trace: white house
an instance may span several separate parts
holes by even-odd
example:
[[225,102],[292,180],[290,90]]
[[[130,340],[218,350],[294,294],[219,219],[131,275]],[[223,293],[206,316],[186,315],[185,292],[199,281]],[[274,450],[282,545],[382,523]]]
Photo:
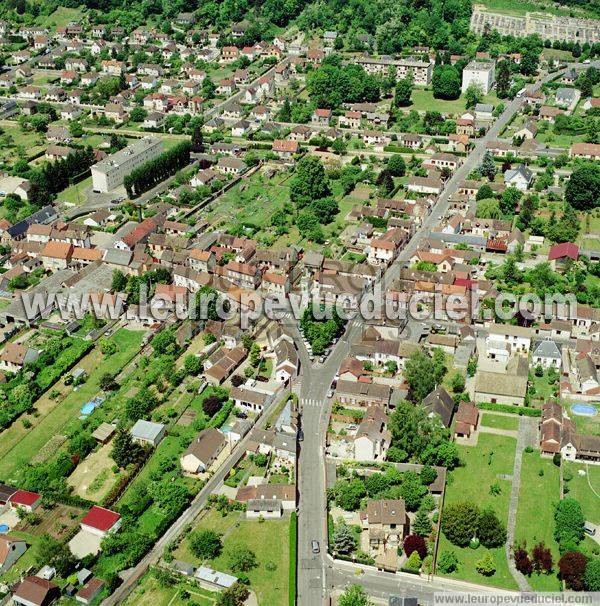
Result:
[[490,62],[472,61],[463,69],[462,80],[462,92],[464,93],[471,84],[479,85],[484,95],[487,94],[491,89],[494,83],[495,77],[495,70],[494,63]]

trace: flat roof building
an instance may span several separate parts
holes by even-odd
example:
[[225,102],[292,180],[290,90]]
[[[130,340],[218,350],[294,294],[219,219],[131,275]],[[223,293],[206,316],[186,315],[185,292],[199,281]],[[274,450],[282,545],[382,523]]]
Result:
[[108,156],[91,167],[93,192],[105,193],[123,184],[124,178],[135,169],[160,155],[163,150],[162,140],[154,137],[145,137]]

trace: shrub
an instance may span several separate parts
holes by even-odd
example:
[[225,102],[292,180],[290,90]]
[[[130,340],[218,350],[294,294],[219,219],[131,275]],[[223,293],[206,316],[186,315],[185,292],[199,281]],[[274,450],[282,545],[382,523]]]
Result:
[[403,545],[405,554],[409,557],[416,551],[421,559],[425,558],[427,554],[427,547],[425,541],[420,535],[413,534],[406,537]]
[[454,551],[443,551],[439,557],[437,566],[439,570],[443,573],[447,574],[455,571],[458,567],[459,562],[457,557]]

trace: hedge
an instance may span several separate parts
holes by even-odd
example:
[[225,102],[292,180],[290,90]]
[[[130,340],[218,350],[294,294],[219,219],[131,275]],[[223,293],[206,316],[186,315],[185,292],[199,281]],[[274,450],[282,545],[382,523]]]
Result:
[[295,511],[292,511],[290,518],[289,549],[289,606],[295,606],[296,602],[297,556],[297,515]]
[[481,402],[477,403],[477,407],[483,410],[516,414],[520,416],[537,417],[541,417],[541,409],[525,407],[521,407],[512,405],[493,403]]
[[227,419],[232,411],[234,404],[233,400],[228,400],[214,416],[210,420],[207,425],[209,427],[220,428]]

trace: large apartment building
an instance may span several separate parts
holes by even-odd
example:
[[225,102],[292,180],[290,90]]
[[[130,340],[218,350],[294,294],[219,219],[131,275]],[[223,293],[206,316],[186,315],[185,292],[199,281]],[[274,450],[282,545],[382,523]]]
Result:
[[374,74],[386,74],[391,66],[395,68],[397,80],[405,78],[410,74],[415,85],[426,85],[430,84],[433,70],[433,64],[428,61],[424,61],[413,58],[405,58],[395,59],[388,56],[384,56],[377,58],[369,56],[364,56],[357,59],[357,63],[363,67],[367,73]]
[[475,84],[481,87],[483,94],[487,94],[493,86],[495,78],[495,67],[493,62],[488,62],[472,61],[463,69],[462,80],[462,92],[464,93],[471,84]]
[[123,184],[125,176],[129,175],[132,171],[146,162],[155,158],[163,152],[162,140],[154,137],[145,137],[112,154],[91,167],[93,191],[103,193],[110,191]]

